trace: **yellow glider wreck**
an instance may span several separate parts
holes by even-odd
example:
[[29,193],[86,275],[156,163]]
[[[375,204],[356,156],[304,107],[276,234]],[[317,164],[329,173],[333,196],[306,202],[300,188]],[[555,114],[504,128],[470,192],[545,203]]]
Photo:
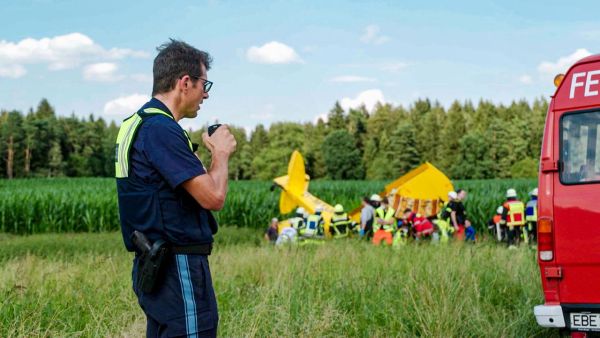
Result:
[[[292,154],[288,167],[287,175],[275,178],[274,183],[282,189],[279,202],[280,213],[285,214],[292,212],[296,208],[300,206],[304,208],[309,213],[314,213],[317,206],[323,206],[322,216],[325,223],[324,228],[325,234],[329,237],[329,222],[334,211],[332,206],[309,193],[308,188],[310,177],[306,174],[305,169],[304,160],[301,154],[296,149]],[[279,229],[290,225],[282,224]]]
[[[452,183],[446,175],[430,163],[426,162],[418,167],[385,186],[384,190],[378,194],[381,196],[387,196],[391,205],[396,211],[396,217],[400,217],[405,209],[410,209],[427,217],[433,216],[437,214],[440,207],[440,203],[448,200],[447,193],[454,190]],[[350,218],[356,222],[360,222],[360,207],[350,213]]]

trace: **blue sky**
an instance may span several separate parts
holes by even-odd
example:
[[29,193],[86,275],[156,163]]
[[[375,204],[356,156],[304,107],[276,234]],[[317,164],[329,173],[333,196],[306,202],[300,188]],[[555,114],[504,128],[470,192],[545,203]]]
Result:
[[40,0],[2,2],[3,22],[0,31],[0,109],[27,110],[46,97],[61,115],[94,115],[118,121],[130,114],[149,97],[152,85],[152,64],[156,47],[171,37],[181,39],[210,53],[215,60],[208,76],[215,83],[197,118],[183,121],[184,127],[198,129],[215,120],[247,128],[276,121],[312,121],[329,111],[337,99],[347,108],[364,103],[370,108],[377,100],[407,106],[418,98],[428,97],[447,106],[455,99],[477,101],[481,98],[504,103],[523,98],[530,100],[553,94],[552,78],[579,58],[599,52],[600,36],[600,1],[578,1],[575,9],[564,1],[463,1],[459,2],[409,1],[193,1],[151,1],[142,6],[134,2],[108,1],[93,2]]

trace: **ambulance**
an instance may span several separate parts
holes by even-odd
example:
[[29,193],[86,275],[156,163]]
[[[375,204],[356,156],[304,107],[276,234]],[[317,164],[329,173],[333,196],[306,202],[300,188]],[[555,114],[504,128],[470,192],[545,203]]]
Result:
[[558,75],[555,79],[556,91],[551,100],[546,119],[539,167],[538,226],[538,241],[537,258],[540,270],[544,296],[544,304],[533,307],[538,325],[551,328],[558,328],[574,337],[583,337],[592,332],[600,331],[600,54],[581,59],[564,74]]

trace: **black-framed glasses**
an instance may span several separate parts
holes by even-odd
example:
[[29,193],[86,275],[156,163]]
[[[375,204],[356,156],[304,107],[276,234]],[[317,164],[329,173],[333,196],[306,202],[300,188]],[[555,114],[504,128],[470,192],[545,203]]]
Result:
[[200,76],[190,75],[190,77],[192,77],[196,79],[202,80],[203,82],[204,92],[207,93],[209,92],[212,87],[213,83],[214,82],[201,78]]

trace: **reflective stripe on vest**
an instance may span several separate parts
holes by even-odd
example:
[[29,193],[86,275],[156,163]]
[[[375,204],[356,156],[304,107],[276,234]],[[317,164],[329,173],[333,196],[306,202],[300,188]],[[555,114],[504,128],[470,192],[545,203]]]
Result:
[[527,222],[537,222],[537,200],[531,200],[527,203],[525,211],[525,218]]
[[[442,206],[439,213],[438,212],[437,218],[440,220],[446,221],[446,222],[450,223],[450,217],[452,210],[449,206],[449,201],[447,202],[445,202]],[[447,214],[447,217],[443,217],[444,214]]]
[[[119,130],[116,142],[115,167],[115,178],[126,178],[129,174],[129,156],[132,144],[139,129],[143,122],[144,118],[137,112],[132,115],[123,121]],[[174,120],[172,116],[162,110],[155,108],[148,108],[143,110],[144,113],[149,114],[159,114],[164,115]],[[183,130],[189,146],[193,152],[193,146],[190,138],[187,132]]]
[[[350,221],[346,213],[342,213],[344,214],[334,214],[331,219],[330,227],[333,228],[333,229],[335,233],[335,237],[344,237],[348,235],[348,227],[351,222]],[[340,228],[344,227],[344,233],[340,232]]]
[[508,211],[506,223],[509,226],[521,226],[525,223],[524,214],[524,210],[525,208],[523,203],[517,200],[513,201],[509,201],[505,203],[508,205]]
[[[388,207],[384,215],[384,211],[381,207],[377,209],[376,210],[376,218],[380,218],[384,221],[386,221],[390,220],[394,217],[395,211],[392,207]],[[394,229],[394,224],[379,224],[375,219],[374,226],[374,231],[375,231],[379,230],[382,226],[385,231],[392,232]]]
[[290,218],[289,221],[290,224],[293,228],[298,229],[302,227],[303,227],[303,221],[304,221],[302,217],[292,217],[294,218]]
[[303,232],[303,235],[315,235],[317,232],[319,224],[321,219],[321,215],[309,215],[307,219],[307,225]]

